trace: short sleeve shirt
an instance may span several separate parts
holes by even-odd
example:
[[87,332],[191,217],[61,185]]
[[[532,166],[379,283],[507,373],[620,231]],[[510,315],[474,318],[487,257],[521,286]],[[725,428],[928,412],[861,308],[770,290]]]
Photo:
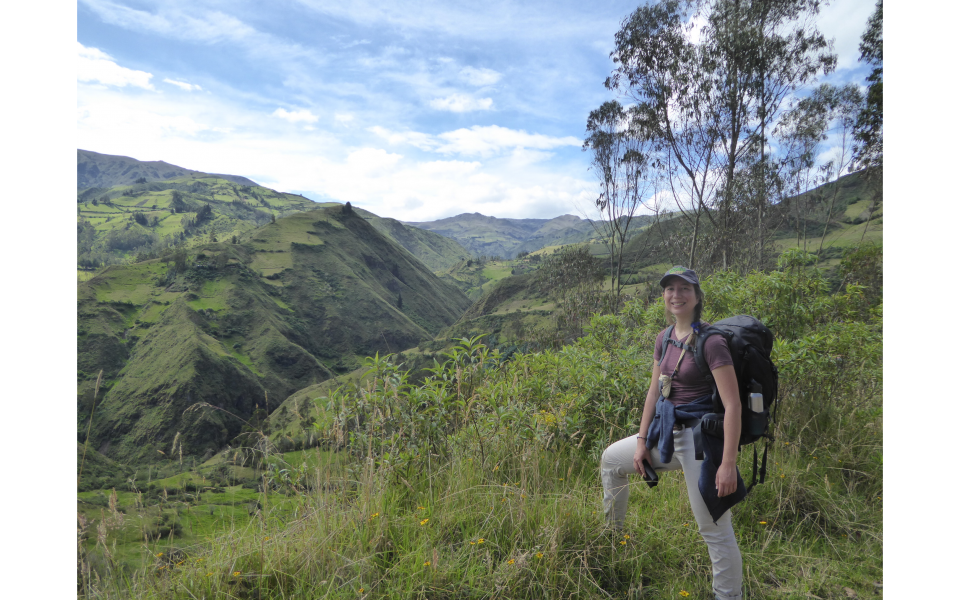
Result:
[[[684,355],[679,367],[673,378],[669,400],[675,405],[685,404],[712,393],[713,389],[712,383],[702,375],[695,362],[694,354],[688,350]],[[704,351],[707,365],[711,371],[719,367],[734,364],[725,338],[721,335],[711,335],[705,340]],[[660,365],[660,374],[673,375],[681,354],[681,349],[669,343],[666,350],[666,357]],[[657,337],[654,356],[656,362],[660,362],[665,329]],[[670,335],[672,339],[686,343],[689,336],[677,340],[675,332]]]

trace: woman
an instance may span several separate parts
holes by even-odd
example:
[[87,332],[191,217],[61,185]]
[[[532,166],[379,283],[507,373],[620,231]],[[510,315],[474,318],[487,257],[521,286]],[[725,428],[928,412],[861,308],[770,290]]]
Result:
[[[683,469],[691,506],[702,536],[707,544],[713,567],[713,589],[717,600],[742,599],[742,559],[733,531],[730,511],[725,509],[746,494],[736,466],[741,421],[737,379],[729,349],[723,336],[713,335],[706,339],[704,353],[725,411],[722,441],[703,444],[706,455],[702,461],[696,458],[694,428],[704,414],[713,412],[713,384],[699,372],[693,356],[704,299],[695,271],[677,266],[668,270],[660,281],[667,319],[674,327],[663,330],[657,338],[653,371],[638,432],[609,446],[602,456],[601,473],[604,490],[604,509],[608,521],[616,530],[623,527],[629,493],[627,475],[635,473],[646,475],[645,461],[656,471]],[[665,355],[661,356],[664,336],[670,329],[670,336]],[[723,504],[721,517],[716,502]],[[704,496],[713,502],[709,508]],[[711,508],[719,518],[711,517]]]

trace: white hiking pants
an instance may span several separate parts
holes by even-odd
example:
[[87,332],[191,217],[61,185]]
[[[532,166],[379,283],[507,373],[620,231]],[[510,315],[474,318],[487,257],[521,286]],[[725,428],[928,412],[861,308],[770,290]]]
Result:
[[[695,460],[695,454],[692,429],[686,428],[674,434],[675,450],[670,463],[662,464],[658,448],[650,449],[650,462],[657,472],[682,469],[692,510],[699,527],[699,531],[707,545],[713,568],[713,590],[717,600],[740,600],[742,596],[742,559],[733,530],[731,513],[728,509],[715,525],[699,491],[698,484],[702,461]],[[637,446],[637,437],[633,435],[610,445],[603,454],[601,461],[601,477],[604,490],[603,504],[607,521],[616,529],[622,529],[626,514],[629,494],[628,475],[638,473],[633,464],[633,459]],[[643,480],[637,480],[644,486]]]

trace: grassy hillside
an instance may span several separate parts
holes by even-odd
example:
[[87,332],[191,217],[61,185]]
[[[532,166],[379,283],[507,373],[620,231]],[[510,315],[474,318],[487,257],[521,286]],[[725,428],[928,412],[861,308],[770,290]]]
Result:
[[455,321],[470,303],[459,290],[437,279],[427,267],[355,214],[345,214],[339,207],[297,213],[253,231],[243,243],[205,243],[178,257],[176,252],[130,265],[114,266],[78,286],[78,430],[83,432],[92,407],[95,376],[103,368],[105,381],[99,395],[91,437],[92,447],[112,459],[148,461],[181,453],[202,456],[216,451],[267,414],[293,392],[359,366],[361,357],[413,347]]
[[239,237],[282,216],[323,206],[301,196],[282,193],[255,185],[241,185],[213,176],[200,174],[174,178],[169,180],[116,186],[108,189],[91,188],[79,194],[77,207],[78,235],[77,245],[78,267],[95,270],[101,266],[129,262],[137,258],[152,257],[166,249],[179,245],[190,247],[213,241],[229,241],[235,236]]
[[256,186],[256,182],[241,176],[204,173],[170,164],[163,161],[142,161],[124,156],[102,154],[87,150],[77,149],[77,190],[93,188],[110,188],[115,186],[132,184],[140,178],[150,181],[160,181],[183,177],[196,177],[211,176],[244,186]]
[[475,256],[512,258],[523,252],[533,252],[545,246],[579,243],[588,240],[596,235],[590,222],[571,215],[565,215],[551,219],[510,219],[485,216],[478,213],[469,214],[465,213],[457,216],[430,222],[411,222],[406,224],[438,233],[455,240]]
[[468,260],[471,256],[469,252],[453,239],[434,232],[404,224],[394,219],[384,218],[364,210],[354,208],[355,212],[368,221],[372,226],[383,234],[393,239],[426,265],[433,271],[438,274],[461,262]]
[[[147,472],[121,490],[79,494],[78,585],[92,598],[412,598],[694,598],[710,596],[710,560],[691,515],[681,472],[663,473],[655,490],[634,480],[625,530],[616,532],[605,526],[597,464],[604,446],[636,430],[657,331],[663,326],[662,303],[631,302],[619,316],[596,317],[585,337],[560,349],[514,356],[509,362],[479,343],[463,342],[440,359],[432,380],[411,386],[403,372],[383,357],[368,362],[369,377],[358,387],[324,393],[312,428],[324,447],[286,454],[267,444],[222,454],[180,474]],[[821,278],[801,268],[794,253],[781,272],[743,277],[727,272],[703,282],[711,307],[708,320],[738,313],[756,314],[776,332],[774,359],[780,368],[780,400],[766,480],[733,509],[733,523],[744,560],[745,597],[778,599],[871,597],[883,592],[882,305],[853,289],[830,294]],[[752,475],[751,452],[742,450],[738,465],[746,480]]]

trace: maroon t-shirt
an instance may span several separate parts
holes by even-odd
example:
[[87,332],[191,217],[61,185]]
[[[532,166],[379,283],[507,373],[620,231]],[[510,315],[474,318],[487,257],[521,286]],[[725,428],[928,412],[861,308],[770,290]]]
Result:
[[[694,354],[688,350],[684,355],[676,374],[673,378],[669,400],[675,405],[685,404],[711,393],[713,389],[712,384],[702,375],[695,362]],[[704,348],[707,365],[711,371],[725,365],[732,365],[733,361],[725,338],[721,335],[712,335],[707,338]],[[666,357],[660,365],[661,374],[672,375],[683,350],[669,343],[666,350]],[[654,357],[656,362],[660,361],[665,329],[657,337]],[[678,340],[674,331],[671,335],[672,339],[686,343],[689,336]]]

